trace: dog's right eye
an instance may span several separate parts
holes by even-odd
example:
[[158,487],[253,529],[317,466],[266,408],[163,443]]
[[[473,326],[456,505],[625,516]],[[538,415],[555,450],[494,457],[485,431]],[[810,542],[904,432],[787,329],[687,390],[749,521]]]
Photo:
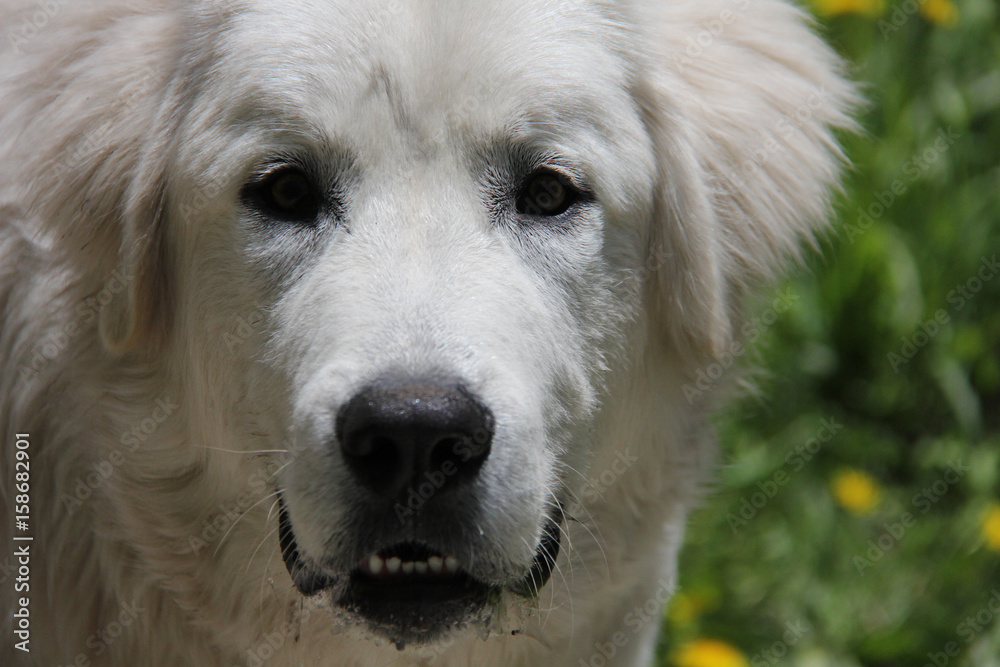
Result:
[[564,175],[553,170],[543,169],[535,172],[526,180],[516,198],[516,208],[519,214],[540,217],[552,217],[557,216],[565,212],[581,199],[581,194]]
[[288,222],[313,223],[319,215],[322,202],[321,196],[305,174],[297,168],[287,168],[278,170],[267,175],[250,189],[249,195],[255,207],[267,216]]

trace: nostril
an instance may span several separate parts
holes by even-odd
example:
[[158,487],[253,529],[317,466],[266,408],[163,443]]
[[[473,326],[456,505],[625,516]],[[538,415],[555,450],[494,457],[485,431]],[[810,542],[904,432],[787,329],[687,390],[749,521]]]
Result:
[[442,470],[449,465],[449,461],[453,465],[458,456],[459,445],[463,440],[459,437],[443,437],[433,446],[429,460],[429,467],[433,470]]
[[429,472],[440,472],[445,474],[445,483],[449,485],[474,477],[489,453],[489,440],[484,429],[480,429],[479,436],[466,434],[454,435],[441,438],[435,443],[428,456],[426,466]]
[[362,390],[343,406],[337,418],[337,437],[345,461],[358,481],[378,494],[393,498],[405,494],[405,490],[428,475],[441,482],[435,485],[441,492],[474,479],[489,454],[493,432],[492,413],[462,387],[427,384],[405,385],[379,385]]
[[401,467],[398,460],[400,453],[397,441],[384,435],[359,433],[348,430],[341,439],[341,448],[345,459],[355,474],[364,484],[381,492],[387,491],[397,480],[393,479],[392,471],[397,471]]
[[425,466],[427,479],[431,480],[440,491],[459,486],[474,479],[478,474],[489,453],[489,440],[481,437],[478,442],[473,435],[463,434],[461,436],[442,438],[429,453]]

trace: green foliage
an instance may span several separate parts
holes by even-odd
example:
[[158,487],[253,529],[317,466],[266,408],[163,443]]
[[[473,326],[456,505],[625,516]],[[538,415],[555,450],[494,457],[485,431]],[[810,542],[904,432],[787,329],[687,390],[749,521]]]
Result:
[[[854,166],[838,206],[839,220],[820,257],[787,286],[800,298],[767,331],[757,347],[763,372],[753,378],[760,390],[744,398],[718,422],[725,457],[719,486],[705,508],[695,511],[682,557],[680,591],[665,619],[661,661],[667,665],[681,643],[700,637],[719,638],[741,649],[751,665],[1000,666],[1000,612],[1000,595],[1000,544],[990,545],[983,516],[1000,499],[1000,264],[1000,157],[1000,9],[990,0],[958,1],[955,25],[933,24],[917,13],[893,24],[891,2],[880,16],[839,15],[823,20],[822,30],[851,63],[870,103],[860,116],[865,134],[843,137]],[[865,472],[874,482],[877,495],[868,511],[847,510],[832,481],[844,470]],[[786,624],[802,621],[810,630],[793,644],[785,643]],[[823,443],[821,419],[843,426]]]

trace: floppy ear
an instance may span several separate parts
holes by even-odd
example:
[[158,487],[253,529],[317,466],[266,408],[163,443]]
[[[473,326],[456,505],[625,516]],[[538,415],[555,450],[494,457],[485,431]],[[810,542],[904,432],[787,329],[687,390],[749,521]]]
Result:
[[741,295],[752,285],[773,278],[788,260],[801,257],[801,244],[814,242],[814,233],[828,218],[831,192],[837,186],[844,160],[834,131],[856,128],[849,114],[860,101],[853,86],[843,78],[840,58],[810,30],[810,18],[789,3],[773,0],[680,0],[676,2],[644,3],[641,14],[651,56],[646,62],[647,72],[634,91],[661,162],[658,217],[651,243],[662,243],[668,256],[653,286],[669,331],[683,331],[685,350],[716,356],[724,351],[738,327]]
[[163,102],[171,65],[166,47],[177,21],[170,13],[155,14],[122,5],[116,18],[82,29],[95,20],[86,7],[66,6],[47,28],[46,38],[26,43],[19,63],[23,69],[8,80],[9,88],[0,91],[0,111],[15,136],[8,140],[21,171],[15,175],[38,231],[74,270],[81,298],[102,290],[112,277],[126,285],[98,307],[98,326],[103,343],[113,351],[124,351],[163,327],[164,304],[162,210],[164,146],[154,144]]
[[652,210],[653,223],[648,235],[648,264],[654,276],[650,286],[653,317],[679,350],[696,354],[719,355],[727,346],[732,336],[728,308],[728,287],[725,268],[726,256],[721,240],[721,229],[711,198],[711,191],[694,151],[696,141],[689,128],[670,112],[670,100],[658,91],[640,83],[634,91],[658,159],[656,192]]
[[123,352],[133,348],[143,341],[154,342],[165,330],[169,311],[165,271],[164,238],[162,227],[164,186],[160,178],[140,177],[131,184],[132,192],[127,199],[121,227],[121,242],[118,254],[117,271],[125,282],[125,288],[114,295],[111,301],[100,310],[99,329],[102,342],[112,351]]

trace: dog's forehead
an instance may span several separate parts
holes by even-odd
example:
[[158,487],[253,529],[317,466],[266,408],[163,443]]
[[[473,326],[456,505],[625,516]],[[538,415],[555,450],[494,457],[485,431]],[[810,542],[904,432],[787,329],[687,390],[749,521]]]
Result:
[[364,142],[366,137],[385,147],[387,133],[398,133],[428,145],[459,134],[490,135],[500,130],[539,134],[557,128],[560,135],[597,136],[620,142],[635,116],[628,90],[631,76],[628,60],[614,50],[624,40],[612,33],[626,29],[587,3],[511,0],[489,3],[394,0],[359,2],[250,2],[244,9],[229,16],[222,47],[221,75],[237,82],[226,89],[239,91],[235,107],[295,112],[310,124],[339,135],[350,133],[353,141]]

